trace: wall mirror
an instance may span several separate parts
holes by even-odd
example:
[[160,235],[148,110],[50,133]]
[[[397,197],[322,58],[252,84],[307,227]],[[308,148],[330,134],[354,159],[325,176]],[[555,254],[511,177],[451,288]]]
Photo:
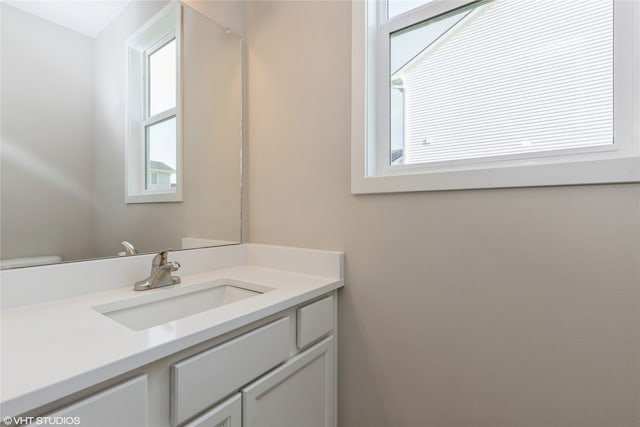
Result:
[[[126,255],[123,240],[134,245],[138,253],[155,252],[166,248],[185,249],[241,242],[242,57],[242,38],[188,4],[174,2],[136,0],[103,2],[7,1],[1,2],[1,220],[0,237],[3,268]],[[131,69],[131,40],[141,45],[141,36],[169,8],[179,11],[172,36],[163,35],[139,50],[146,58]],[[86,17],[69,16],[88,8],[109,22],[97,23]],[[156,71],[167,57],[176,65],[169,77]],[[60,19],[52,18],[51,9],[72,4],[72,13],[59,12]],[[179,197],[145,197],[174,192],[179,189]],[[86,26],[83,30],[67,24],[64,18]],[[130,188],[134,180],[138,186],[132,199]],[[154,107],[149,108],[149,97],[153,98]],[[118,6],[107,12],[105,6]],[[172,49],[161,49],[172,42]]]

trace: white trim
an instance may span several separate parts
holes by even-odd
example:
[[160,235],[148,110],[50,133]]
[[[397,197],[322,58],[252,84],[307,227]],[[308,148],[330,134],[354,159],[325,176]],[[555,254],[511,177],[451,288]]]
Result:
[[156,115],[143,119],[141,124],[144,129],[144,127],[159,123],[177,115],[178,108],[174,107],[156,114]]
[[[383,153],[388,150],[388,142],[374,136],[388,134],[388,121],[376,119],[376,105],[388,105],[384,101],[388,94],[387,85],[383,86],[373,73],[388,70],[388,65],[379,58],[389,56],[372,46],[372,31],[376,31],[375,26],[368,24],[367,14],[375,13],[366,1],[354,1],[352,7],[352,194],[368,193],[468,189],[640,182],[640,3],[632,0],[615,0],[614,13],[614,136],[615,146],[613,150],[609,146],[599,150],[581,149],[559,155],[552,153],[536,153],[524,158],[494,159],[489,161],[453,162],[436,166],[415,165],[400,167],[388,167],[385,160],[376,159],[376,151]],[[467,0],[436,1],[393,18],[382,25],[387,33],[469,3]],[[374,56],[378,56],[378,71],[373,70]],[[371,73],[367,74],[366,63]],[[377,85],[377,91],[370,90]]]
[[560,163],[484,168],[404,175],[368,177],[361,178],[352,176],[352,194],[396,192],[431,191],[489,188],[500,188],[594,184],[638,182],[640,175],[640,156],[616,159]]

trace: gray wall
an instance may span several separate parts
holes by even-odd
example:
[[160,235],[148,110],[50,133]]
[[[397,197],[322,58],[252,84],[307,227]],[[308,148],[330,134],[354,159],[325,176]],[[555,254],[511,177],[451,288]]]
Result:
[[341,427],[408,426],[581,426],[630,427],[640,425],[640,185],[616,185],[351,196],[350,191],[350,2],[250,2],[247,6],[249,121],[249,241],[255,242],[341,250],[346,251],[346,287],[341,294],[339,358],[339,419]]
[[185,6],[183,19],[184,47],[183,87],[184,111],[184,161],[185,165],[184,220],[183,230],[184,236],[240,242],[241,214],[241,201],[242,91],[242,41],[235,33],[226,34],[225,28],[214,24],[201,14]]
[[2,203],[1,208],[1,258],[43,255],[58,255],[66,259],[83,258],[92,255],[93,175],[92,125],[93,117],[93,75],[92,39],[6,5],[1,4],[1,120],[0,127],[2,135],[1,182]]
[[125,40],[165,5],[167,1],[149,1],[147,2],[133,2],[121,15],[96,37],[94,50],[96,90],[95,99],[95,108],[94,147],[96,163],[95,172],[95,189],[97,204],[95,219],[96,227],[94,231],[96,246],[96,253],[100,256],[112,256],[122,249],[120,243],[123,239],[130,241],[141,251],[151,251],[169,245],[179,247],[180,230],[163,224],[163,218],[170,224],[176,224],[176,216],[180,214],[181,205],[175,203],[124,205],[124,173],[125,75]]
[[[185,8],[185,40],[183,90],[185,119],[183,144],[184,158],[184,201],[180,203],[162,203],[124,204],[124,129],[125,59],[124,52],[126,39],[165,5],[165,1],[138,1],[131,4],[118,19],[108,26],[95,40],[96,117],[95,136],[95,189],[98,201],[95,232],[96,252],[99,256],[114,255],[121,250],[120,241],[129,240],[142,252],[156,251],[167,247],[180,248],[183,237],[240,241],[240,150],[241,142],[240,111],[241,87],[240,40],[226,37],[222,28],[211,29],[203,25],[203,17]],[[220,7],[212,11],[201,7],[205,12],[214,13],[224,10],[233,16],[239,9],[231,3],[228,8]],[[228,76],[233,76],[238,85],[230,85]],[[236,62],[220,60],[230,55]],[[217,40],[217,44],[212,46],[212,40]]]

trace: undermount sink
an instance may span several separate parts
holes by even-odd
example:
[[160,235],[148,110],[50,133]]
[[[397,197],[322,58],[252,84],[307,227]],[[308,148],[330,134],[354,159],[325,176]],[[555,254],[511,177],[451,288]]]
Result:
[[192,315],[265,293],[273,289],[265,286],[230,280],[218,280],[192,285],[180,285],[175,287],[152,290],[149,294],[91,307],[96,311],[133,330],[143,330]]

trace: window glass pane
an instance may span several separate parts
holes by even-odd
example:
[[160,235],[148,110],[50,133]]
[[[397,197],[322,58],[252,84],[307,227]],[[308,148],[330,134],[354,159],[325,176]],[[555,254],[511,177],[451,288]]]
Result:
[[387,6],[388,8],[388,18],[391,18],[395,16],[415,8],[430,2],[434,0],[388,0]]
[[[403,149],[403,157],[394,163],[411,164],[538,152],[569,148],[599,146],[613,144],[613,0],[558,1],[494,0],[477,3],[447,15],[429,20],[391,35],[390,44],[391,127],[392,139],[402,135],[404,143],[392,142],[392,150]],[[394,130],[401,115],[403,126],[402,131]],[[404,101],[400,103],[394,92],[402,92]]]
[[166,190],[175,189],[176,183],[176,118],[174,116],[161,122],[150,125],[146,127],[146,184],[145,188],[148,190]]
[[176,103],[176,39],[173,40],[154,52],[149,57],[149,91],[148,108],[150,116],[175,107]]

